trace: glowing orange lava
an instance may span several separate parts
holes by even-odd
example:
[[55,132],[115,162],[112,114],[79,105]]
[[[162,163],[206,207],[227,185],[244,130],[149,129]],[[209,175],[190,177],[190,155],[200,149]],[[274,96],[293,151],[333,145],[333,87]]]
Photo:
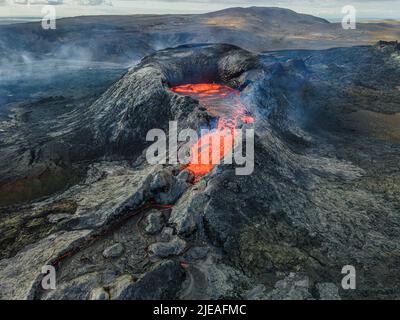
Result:
[[[214,167],[216,162],[213,159],[212,153],[213,149],[212,142],[216,135],[221,137],[219,148],[218,160],[222,160],[232,149],[235,137],[234,129],[239,128],[244,124],[253,123],[254,119],[247,110],[240,98],[240,92],[227,86],[219,84],[187,84],[172,88],[172,91],[184,95],[190,96],[198,100],[203,107],[213,116],[218,119],[216,130],[202,136],[192,148],[192,154],[197,154],[197,162],[193,158],[191,163],[186,168],[191,170],[195,175],[198,178],[210,172]],[[225,142],[227,145],[225,148]]]

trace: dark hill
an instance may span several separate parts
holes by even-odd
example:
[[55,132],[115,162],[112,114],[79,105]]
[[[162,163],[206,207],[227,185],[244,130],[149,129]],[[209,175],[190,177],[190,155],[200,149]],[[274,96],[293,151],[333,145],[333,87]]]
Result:
[[398,37],[398,25],[392,23],[384,24],[359,24],[357,30],[343,30],[341,24],[329,22],[323,19],[281,8],[252,7],[248,8],[236,8],[200,15],[140,15],[118,16],[98,16],[67,18],[58,20],[56,30],[43,30],[39,22],[0,26],[0,61],[8,63],[27,55],[36,58],[54,57],[66,59],[75,58],[105,61],[131,62],[157,50],[184,44],[203,43],[229,43],[254,52],[260,52],[284,49],[321,49],[333,47],[344,47],[375,43],[385,34],[385,39]]

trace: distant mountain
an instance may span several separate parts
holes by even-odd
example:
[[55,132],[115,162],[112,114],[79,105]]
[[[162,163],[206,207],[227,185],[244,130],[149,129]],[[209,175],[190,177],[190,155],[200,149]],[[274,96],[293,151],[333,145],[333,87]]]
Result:
[[299,13],[286,9],[271,7],[251,7],[249,8],[235,8],[199,15],[140,15],[118,16],[92,16],[61,19],[57,21],[57,30],[42,30],[40,22],[15,25],[0,25],[0,61],[9,61],[17,58],[22,54],[34,57],[55,56],[61,58],[73,58],[125,62],[130,62],[162,48],[195,43],[229,43],[251,51],[257,52],[286,49],[321,49],[333,47],[343,47],[373,43],[380,39],[388,40],[400,38],[399,25],[392,23],[357,24],[357,30],[344,30],[340,23],[331,23],[324,19]]
[[305,14],[301,14],[289,9],[282,8],[276,7],[249,7],[247,8],[238,7],[234,8],[231,8],[218,11],[207,14],[205,15],[212,17],[227,17],[231,18],[234,17],[241,18],[246,17],[249,21],[253,20],[255,23],[257,19],[261,19],[264,23],[269,24],[282,23],[290,25],[297,24],[307,24],[322,23],[326,24],[330,22],[321,18],[310,15]]

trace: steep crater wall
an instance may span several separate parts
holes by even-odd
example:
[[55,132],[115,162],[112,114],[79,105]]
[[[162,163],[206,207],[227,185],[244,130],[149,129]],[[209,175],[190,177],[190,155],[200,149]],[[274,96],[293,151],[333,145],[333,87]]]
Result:
[[[189,45],[160,51],[145,58],[113,85],[87,109],[78,109],[53,120],[57,124],[49,131],[45,123],[35,123],[27,131],[33,141],[29,148],[19,143],[16,136],[15,144],[4,148],[0,159],[3,164],[0,168],[0,186],[7,184],[7,190],[13,190],[13,184],[17,182],[18,190],[26,190],[28,200],[49,194],[49,189],[46,185],[52,178],[41,182],[42,186],[33,190],[31,186],[21,188],[21,184],[29,182],[31,177],[40,177],[44,171],[48,173],[46,177],[55,172],[59,175],[63,171],[67,177],[73,166],[84,166],[99,159],[116,160],[135,160],[147,146],[146,135],[149,130],[157,128],[167,130],[169,121],[177,120],[182,128],[191,128],[196,129],[210,121],[210,115],[202,109],[197,101],[189,97],[184,97],[171,92],[170,87],[184,83],[213,82],[222,83],[235,88],[243,87],[246,81],[245,73],[262,68],[257,56],[235,46],[222,44],[220,45]],[[43,139],[35,138],[42,135]]]
[[155,128],[166,129],[170,120],[178,120],[181,126],[190,127],[197,129],[203,121],[207,121],[208,116],[200,109],[197,101],[171,92],[170,87],[188,83],[222,83],[235,88],[242,86],[245,80],[241,75],[251,70],[262,68],[257,56],[235,46],[227,45],[189,45],[161,51],[144,59],[139,65],[129,71],[127,75],[107,91],[90,109],[93,118],[92,123],[95,129],[96,144],[105,148],[104,154],[114,156],[132,157],[136,151],[145,147],[145,136],[148,131]]

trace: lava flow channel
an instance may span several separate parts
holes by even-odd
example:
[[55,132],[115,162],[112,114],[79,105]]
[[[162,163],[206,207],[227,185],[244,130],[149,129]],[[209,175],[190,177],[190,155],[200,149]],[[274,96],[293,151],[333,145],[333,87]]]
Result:
[[[220,141],[218,160],[222,160],[233,148],[235,136],[234,129],[239,128],[243,124],[253,123],[254,119],[241,101],[240,96],[240,92],[227,86],[219,84],[187,84],[174,87],[171,90],[176,93],[197,99],[203,107],[205,107],[209,114],[218,119],[214,130],[202,136],[192,147],[192,155],[197,154],[198,160],[192,159],[187,168],[194,173],[197,178],[209,173],[214,167],[212,152],[213,151],[212,142],[213,135],[220,135]],[[227,144],[226,148],[224,142]]]

